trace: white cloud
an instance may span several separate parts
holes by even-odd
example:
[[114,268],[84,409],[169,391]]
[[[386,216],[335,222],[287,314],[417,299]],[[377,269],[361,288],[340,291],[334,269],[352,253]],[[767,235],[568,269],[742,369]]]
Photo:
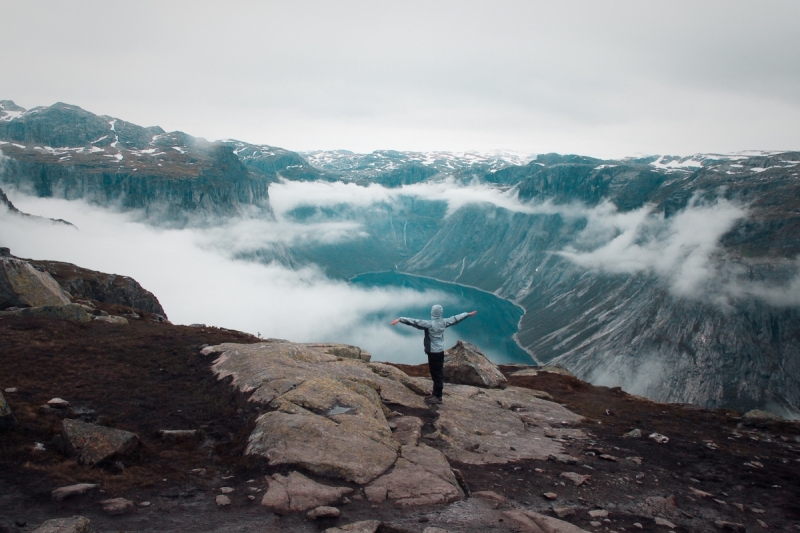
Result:
[[[748,280],[746,262],[734,263],[720,246],[720,239],[739,221],[748,216],[748,208],[722,198],[710,203],[701,202],[695,195],[684,209],[668,218],[650,206],[627,212],[618,212],[615,206],[608,202],[584,211],[587,222],[586,228],[578,235],[573,244],[558,253],[577,265],[594,270],[617,274],[651,273],[666,281],[672,293],[679,297],[709,301],[727,308],[732,300],[754,298],[776,306],[800,306],[800,273],[796,274],[783,284]],[[800,262],[791,260],[788,271],[800,272]],[[580,211],[575,205],[569,209],[569,215],[574,216]]]
[[269,189],[270,203],[278,219],[282,220],[289,211],[302,206],[333,207],[345,205],[357,207],[368,207],[383,203],[394,203],[405,197],[413,197],[421,199],[446,202],[448,206],[447,216],[466,205],[471,204],[489,204],[512,211],[533,214],[563,214],[567,216],[582,216],[586,210],[583,206],[573,205],[556,206],[549,201],[541,204],[527,204],[520,202],[514,189],[502,189],[485,184],[475,183],[463,185],[449,178],[436,181],[431,181],[394,188],[389,188],[376,184],[364,186],[352,183],[336,182],[327,182],[283,181],[271,184]]
[[326,278],[315,266],[292,271],[275,263],[267,265],[231,260],[230,253],[262,244],[259,234],[251,239],[245,236],[233,243],[225,243],[225,238],[242,231],[269,229],[266,222],[242,221],[213,231],[160,229],[135,221],[133,213],[119,214],[77,201],[35,198],[7,190],[16,206],[25,212],[72,221],[78,229],[45,221],[27,219],[9,214],[5,208],[0,208],[0,244],[11,248],[12,253],[20,257],[66,261],[94,270],[131,276],[157,296],[173,322],[181,324],[201,323],[237,329],[264,336],[300,341],[327,341],[356,343],[374,353],[376,359],[419,363],[423,357],[419,338],[409,336],[385,323],[368,322],[365,317],[403,307],[418,306],[425,309],[434,300],[446,300],[443,294],[402,289],[377,289],[360,287]]

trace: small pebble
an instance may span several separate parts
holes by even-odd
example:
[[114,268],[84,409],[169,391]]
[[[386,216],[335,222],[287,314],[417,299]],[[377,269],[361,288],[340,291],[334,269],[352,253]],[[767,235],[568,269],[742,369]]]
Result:
[[3,391],[6,393],[14,393],[18,392],[18,389],[15,387],[9,387],[11,388],[7,388]]

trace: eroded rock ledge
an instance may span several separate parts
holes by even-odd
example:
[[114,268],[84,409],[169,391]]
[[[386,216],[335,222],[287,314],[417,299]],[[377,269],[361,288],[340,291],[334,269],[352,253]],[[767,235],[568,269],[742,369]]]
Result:
[[447,385],[435,424],[437,431],[420,443],[422,420],[413,416],[401,416],[391,409],[427,410],[423,397],[431,386],[430,380],[411,377],[395,367],[371,361],[370,355],[354,346],[335,344],[304,344],[272,339],[256,344],[224,344],[203,348],[204,354],[219,354],[211,367],[220,380],[230,376],[232,385],[250,395],[250,400],[267,405],[270,410],[258,417],[245,453],[266,457],[272,465],[291,465],[312,473],[363,485],[365,496],[372,501],[392,500],[398,505],[418,505],[456,501],[465,497],[448,461],[475,464],[498,464],[527,459],[541,459],[564,453],[561,437],[584,438],[581,430],[568,427],[581,419],[578,415],[551,401],[546,393],[522,388],[488,389],[465,385]]

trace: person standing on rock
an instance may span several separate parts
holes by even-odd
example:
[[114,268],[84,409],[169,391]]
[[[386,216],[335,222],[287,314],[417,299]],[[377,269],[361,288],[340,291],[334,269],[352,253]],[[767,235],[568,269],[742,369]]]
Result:
[[426,320],[401,317],[394,320],[389,324],[393,326],[400,323],[424,330],[424,349],[428,359],[429,370],[433,381],[433,392],[424,399],[427,404],[442,404],[443,384],[444,344],[444,330],[478,313],[477,311],[467,312],[446,318],[442,318],[443,307],[437,304],[432,306],[430,320]]

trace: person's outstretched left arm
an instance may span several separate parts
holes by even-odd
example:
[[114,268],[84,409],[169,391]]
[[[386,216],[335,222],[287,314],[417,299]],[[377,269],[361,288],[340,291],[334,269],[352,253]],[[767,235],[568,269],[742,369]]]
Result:
[[467,313],[467,312],[456,315],[445,319],[445,328],[456,324],[464,320],[469,317],[476,315],[478,311],[473,311]]

